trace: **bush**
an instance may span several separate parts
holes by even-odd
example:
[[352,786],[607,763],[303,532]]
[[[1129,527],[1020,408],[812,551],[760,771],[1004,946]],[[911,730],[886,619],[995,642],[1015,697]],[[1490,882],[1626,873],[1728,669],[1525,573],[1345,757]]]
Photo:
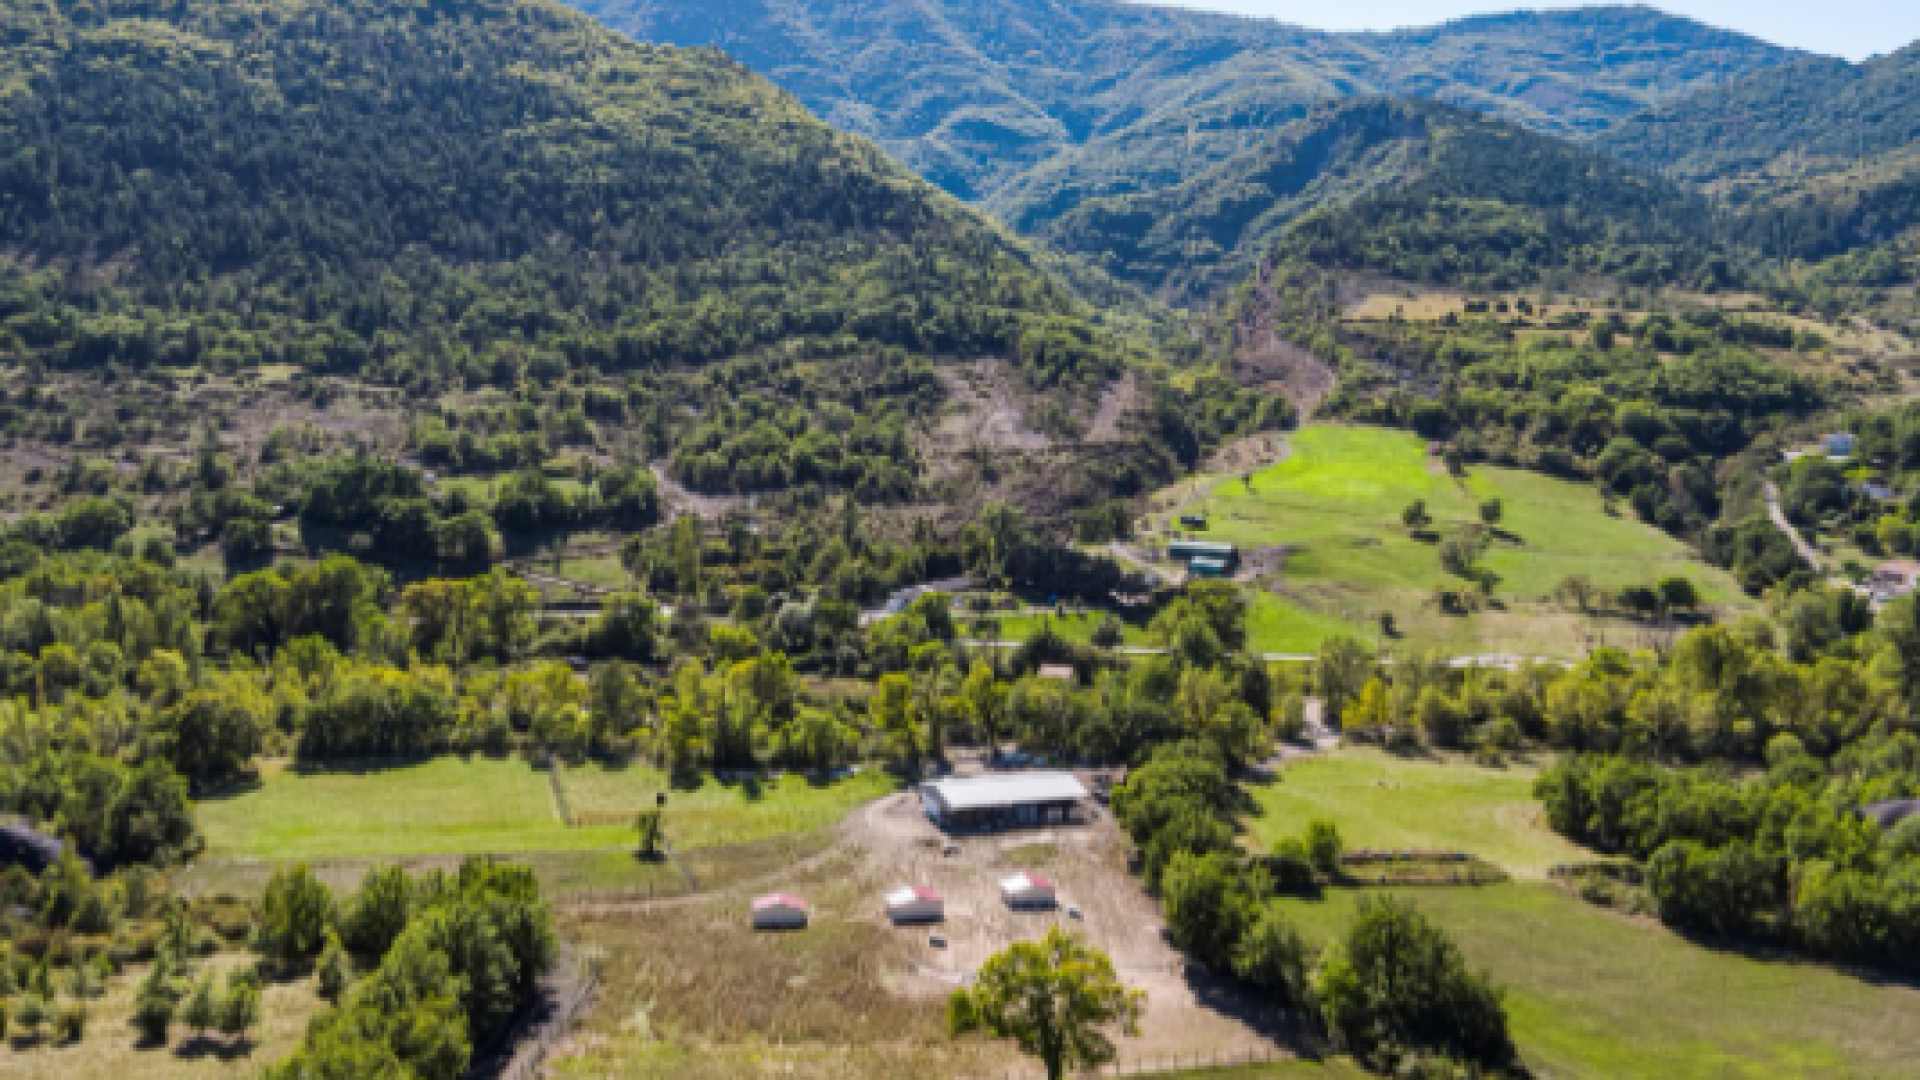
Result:
[[1470,972],[1454,943],[1419,911],[1395,899],[1365,899],[1339,948],[1323,964],[1315,982],[1321,1012],[1331,1034],[1347,1049],[1377,1062],[1415,1052],[1435,1051],[1485,1065],[1505,1067],[1515,1055],[1501,994],[1484,975]]
[[78,1043],[84,1039],[88,1017],[88,1011],[84,1002],[79,1000],[72,1000],[65,1003],[59,1008],[55,1023],[55,1031],[60,1039],[69,1043]]

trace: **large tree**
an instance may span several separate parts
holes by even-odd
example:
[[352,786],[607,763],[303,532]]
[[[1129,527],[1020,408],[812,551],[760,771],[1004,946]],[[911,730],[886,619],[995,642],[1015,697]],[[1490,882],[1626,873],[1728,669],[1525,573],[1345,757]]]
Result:
[[1144,1008],[1145,994],[1120,982],[1107,955],[1087,944],[1083,938],[1055,927],[1038,942],[1018,942],[985,961],[971,987],[956,990],[949,1001],[949,1026],[955,1034],[983,1030],[998,1037],[1014,1039],[1023,1051],[1040,1059],[1050,1080],[1058,1080],[1071,1067],[1097,1067],[1114,1059],[1116,1048],[1102,1029],[1113,1025],[1132,1035]]

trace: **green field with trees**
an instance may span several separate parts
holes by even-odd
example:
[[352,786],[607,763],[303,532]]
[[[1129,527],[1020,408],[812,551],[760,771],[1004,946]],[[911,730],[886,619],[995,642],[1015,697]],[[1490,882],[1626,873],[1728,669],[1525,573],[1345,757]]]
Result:
[[[1591,907],[1550,885],[1517,884],[1467,889],[1434,888],[1402,894],[1454,937],[1468,961],[1487,970],[1506,990],[1506,1003],[1522,1058],[1538,1075],[1726,1077],[1845,1075],[1890,1078],[1907,1074],[1920,1044],[1920,997],[1911,988],[1813,964],[1760,957],[1709,947],[1645,922]],[[1331,940],[1366,894],[1366,890],[1332,890],[1323,901],[1284,900],[1283,908],[1313,940]]]
[[212,855],[298,860],[365,855],[528,853],[633,847],[633,817],[663,791],[668,797],[665,826],[669,842],[677,849],[740,844],[829,827],[853,806],[892,789],[884,774],[868,773],[830,783],[812,784],[796,773],[763,783],[721,784],[709,775],[690,788],[653,767],[560,766],[563,792],[581,823],[571,828],[562,821],[547,772],[522,760],[445,757],[414,765],[345,770],[265,768],[255,791],[201,802],[196,809]]
[[1160,493],[1160,503],[1208,516],[1204,538],[1237,543],[1245,551],[1275,545],[1284,547],[1271,584],[1279,595],[1252,602],[1253,639],[1263,651],[1309,651],[1341,629],[1375,637],[1374,625],[1383,614],[1415,645],[1437,645],[1454,652],[1493,651],[1572,655],[1586,638],[1630,641],[1645,628],[1627,616],[1652,616],[1658,603],[1641,606],[1640,593],[1672,577],[1692,584],[1696,606],[1742,612],[1749,604],[1727,573],[1706,564],[1675,538],[1636,520],[1632,508],[1611,502],[1590,487],[1523,470],[1477,466],[1451,476],[1413,434],[1372,427],[1313,426],[1291,434],[1287,460],[1245,476],[1203,478]]

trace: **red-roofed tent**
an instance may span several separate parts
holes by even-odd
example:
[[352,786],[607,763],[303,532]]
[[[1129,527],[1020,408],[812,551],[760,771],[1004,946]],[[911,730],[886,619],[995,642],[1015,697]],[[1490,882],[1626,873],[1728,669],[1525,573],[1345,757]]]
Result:
[[788,893],[773,893],[756,898],[752,903],[753,928],[760,930],[773,929],[794,929],[807,927],[810,908],[803,898]]
[[1057,906],[1057,897],[1054,883],[1040,875],[1022,872],[1002,880],[1000,886],[1003,898],[1009,906],[1017,908],[1051,908]]
[[944,920],[944,902],[939,894],[927,888],[915,886],[906,886],[886,894],[885,901],[889,919],[896,924],[938,922]]

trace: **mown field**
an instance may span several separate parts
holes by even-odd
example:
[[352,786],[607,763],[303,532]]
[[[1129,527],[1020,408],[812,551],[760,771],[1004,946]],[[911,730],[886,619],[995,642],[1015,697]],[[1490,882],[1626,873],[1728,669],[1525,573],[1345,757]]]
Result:
[[[1487,969],[1504,986],[1513,1029],[1526,1061],[1538,1077],[1852,1077],[1911,1077],[1920,1054],[1920,989],[1884,984],[1816,964],[1753,957],[1698,945],[1653,924],[1590,906],[1550,885],[1518,883],[1484,888],[1408,890],[1402,893],[1453,935],[1472,965]],[[1350,920],[1361,890],[1333,890],[1320,901],[1289,900],[1289,909],[1309,938],[1332,940]]]
[[[1163,523],[1185,510],[1209,516],[1205,537],[1251,548],[1284,544],[1287,550],[1273,583],[1278,591],[1253,605],[1251,647],[1263,651],[1309,651],[1330,633],[1357,629],[1375,640],[1377,616],[1389,612],[1408,642],[1461,652],[1510,651],[1572,656],[1596,640],[1632,643],[1641,630],[1622,620],[1588,618],[1552,600],[1557,585],[1577,573],[1608,593],[1671,576],[1686,576],[1709,604],[1744,610],[1748,604],[1729,575],[1702,562],[1682,542],[1634,519],[1624,506],[1611,513],[1594,487],[1509,468],[1474,467],[1464,479],[1450,476],[1427,459],[1422,441],[1410,433],[1365,427],[1314,426],[1293,434],[1287,459],[1243,477],[1213,477],[1161,493]],[[1434,604],[1438,592],[1469,587],[1440,566],[1440,540],[1479,521],[1479,506],[1500,499],[1504,515],[1482,561],[1498,578],[1492,607],[1470,616],[1446,616]],[[1402,511],[1416,500],[1424,501],[1434,523],[1418,538],[1402,525]]]
[[666,775],[645,765],[616,770],[598,765],[561,770],[568,803],[589,822],[574,828],[563,823],[548,774],[518,759],[444,757],[417,764],[360,771],[305,771],[283,764],[266,766],[257,786],[240,794],[201,801],[197,812],[212,855],[288,860],[351,857],[618,850],[631,847],[634,835],[629,815],[668,793],[667,835],[677,850],[753,842],[825,828],[851,808],[892,788],[884,774],[862,773],[830,783],[812,783],[796,774],[762,784],[722,784],[707,776],[697,788],[675,788]]
[[[1912,1077],[1914,1055],[1920,1052],[1920,989],[1881,983],[1817,964],[1758,958],[1696,944],[1652,922],[1588,905],[1544,880],[1554,863],[1582,857],[1582,850],[1546,828],[1529,791],[1535,771],[1525,765],[1493,770],[1460,761],[1397,758],[1376,750],[1351,748],[1290,763],[1273,782],[1248,786],[1258,810],[1246,820],[1246,841],[1259,848],[1300,831],[1315,817],[1335,822],[1349,847],[1462,849],[1512,872],[1513,885],[1400,890],[1453,934],[1473,965],[1486,968],[1506,987],[1514,1031],[1528,1063],[1539,1077]],[[1366,889],[1334,889],[1318,900],[1285,901],[1305,934],[1322,942],[1337,938]]]
[[1332,753],[1290,761],[1272,781],[1247,785],[1257,809],[1246,821],[1246,842],[1260,850],[1269,850],[1280,838],[1301,835],[1309,821],[1319,818],[1337,823],[1348,848],[1467,851],[1521,878],[1544,880],[1552,865],[1593,857],[1546,826],[1531,791],[1538,770],[1521,764],[1495,770],[1466,762],[1397,757],[1375,749],[1344,748]]

